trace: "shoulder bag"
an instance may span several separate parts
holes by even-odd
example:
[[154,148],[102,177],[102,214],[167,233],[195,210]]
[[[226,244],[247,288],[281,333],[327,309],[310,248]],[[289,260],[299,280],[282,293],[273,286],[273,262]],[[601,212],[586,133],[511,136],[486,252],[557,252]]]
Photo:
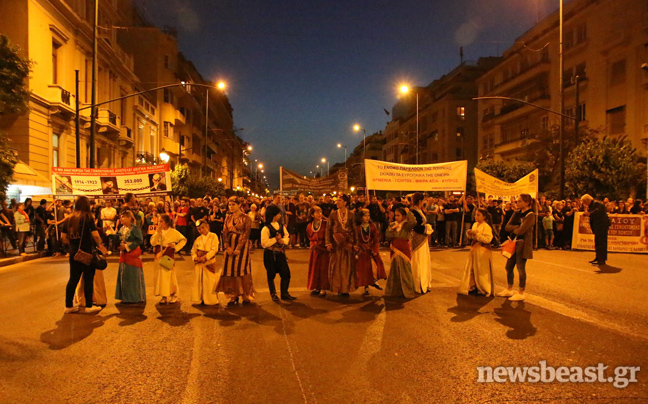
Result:
[[93,254],[86,252],[81,249],[81,243],[83,239],[83,237],[85,226],[86,219],[84,218],[81,236],[79,243],[79,248],[77,252],[73,257],[74,261],[81,263],[85,265],[89,265],[92,263],[93,259]]

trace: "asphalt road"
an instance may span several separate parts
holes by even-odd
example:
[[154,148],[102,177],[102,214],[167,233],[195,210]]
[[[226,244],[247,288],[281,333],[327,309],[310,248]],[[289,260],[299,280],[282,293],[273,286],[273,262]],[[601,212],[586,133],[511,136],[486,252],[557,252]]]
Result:
[[[410,300],[382,298],[380,291],[372,290],[369,298],[356,292],[348,299],[311,297],[305,288],[308,254],[306,250],[289,250],[289,262],[293,275],[291,290],[297,302],[276,304],[269,299],[260,249],[253,253],[253,271],[257,293],[256,304],[237,308],[194,306],[188,302],[193,268],[188,260],[178,263],[181,304],[159,306],[149,283],[147,305],[114,305],[114,292],[117,263],[111,263],[105,274],[110,304],[98,315],[62,314],[68,271],[67,260],[46,258],[0,269],[0,403],[452,403],[523,402],[648,403],[648,307],[645,290],[648,283],[648,256],[611,254],[610,266],[600,270],[585,263],[594,256],[584,252],[539,251],[527,267],[529,299],[523,303],[510,303],[503,299],[457,296],[456,291],[468,250],[432,251],[434,288],[431,293]],[[640,366],[637,381],[620,390],[609,383],[478,383],[477,366],[535,366],[544,359],[550,367],[608,365],[606,376],[612,376],[616,366]],[[505,284],[504,258],[495,253],[497,291]],[[145,255],[145,279],[152,280],[152,255]]]

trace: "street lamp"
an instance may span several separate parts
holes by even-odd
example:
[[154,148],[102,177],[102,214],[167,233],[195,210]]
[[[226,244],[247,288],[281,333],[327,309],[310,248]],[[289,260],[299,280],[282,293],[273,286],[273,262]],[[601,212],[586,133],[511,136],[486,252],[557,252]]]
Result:
[[[417,89],[416,94],[416,164],[420,163],[419,162],[419,94]],[[400,90],[401,94],[407,94],[411,91],[409,86],[407,85],[401,85]]]
[[319,169],[320,173],[320,178],[322,175],[322,170],[320,166],[318,165],[316,165],[316,168]]
[[165,162],[163,163],[168,163],[170,159],[170,157],[168,153],[166,152],[164,148],[163,148],[160,153],[159,156],[161,161]]
[[322,158],[322,163],[327,163],[327,176],[330,175],[330,163],[326,158]]
[[347,146],[343,145],[340,143],[338,143],[337,146],[339,148],[344,148],[345,154],[344,162],[345,166],[345,170],[347,166]]
[[366,133],[365,129],[360,127],[360,125],[356,124],[355,124],[353,128],[355,132],[357,132],[361,130],[363,131],[363,163],[366,156]]

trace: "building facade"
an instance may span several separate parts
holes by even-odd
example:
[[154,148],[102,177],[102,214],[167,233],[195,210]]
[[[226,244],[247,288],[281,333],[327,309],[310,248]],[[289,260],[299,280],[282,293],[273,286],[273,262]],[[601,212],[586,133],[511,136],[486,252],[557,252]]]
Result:
[[[100,1],[99,20],[97,82],[97,103],[120,99],[98,107],[95,147],[95,168],[117,168],[161,163],[166,155],[172,165],[180,161],[188,163],[193,174],[204,174],[222,182],[225,188],[243,189],[250,172],[245,170],[246,145],[234,132],[232,108],[225,93],[215,87],[215,83],[202,77],[193,64],[179,52],[175,33],[169,29],[161,30],[145,22],[130,0]],[[46,178],[51,178],[51,167],[76,167],[75,106],[75,70],[79,70],[80,132],[80,167],[90,167],[90,108],[92,72],[92,43],[94,16],[93,0],[13,0],[0,2],[0,25],[4,34],[21,49],[21,56],[34,62],[28,85],[31,92],[29,112],[21,116],[5,117],[0,125],[6,131],[21,160]],[[145,91],[170,83],[168,88],[149,92]]]
[[[564,63],[563,80],[560,84],[559,41],[559,16],[557,12],[550,15],[519,37],[514,45],[503,53],[503,62],[478,79],[479,96],[501,96],[520,99],[554,111],[560,111],[560,85],[564,90],[564,113],[579,120],[580,132],[591,129],[608,136],[626,136],[644,155],[648,134],[648,26],[648,3],[641,0],[574,0],[564,5],[563,48]],[[525,150],[537,135],[546,132],[556,135],[560,122],[560,116],[535,107],[517,102],[484,100],[479,102],[479,157],[483,159],[513,160],[522,158]],[[575,119],[565,119],[565,137],[575,136]]]
[[[464,62],[447,74],[424,87],[415,88],[410,94],[402,97],[392,110],[392,121],[388,123],[384,131],[385,142],[382,158],[386,161],[413,165],[417,160],[421,164],[427,164],[460,160],[468,160],[470,168],[477,163],[477,102],[472,99],[477,96],[476,80],[499,62],[499,58],[481,58],[476,62]],[[418,95],[418,133],[417,130],[417,93]]]

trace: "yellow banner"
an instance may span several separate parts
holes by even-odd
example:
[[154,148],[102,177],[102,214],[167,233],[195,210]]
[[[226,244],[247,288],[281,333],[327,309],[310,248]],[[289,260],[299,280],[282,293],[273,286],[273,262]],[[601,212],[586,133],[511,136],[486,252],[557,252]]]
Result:
[[514,183],[508,183],[500,180],[476,168],[474,169],[477,193],[484,193],[487,199],[497,199],[501,198],[507,200],[511,197],[516,197],[521,194],[525,193],[530,195],[534,198],[537,198],[539,180],[538,171],[537,169]]
[[365,170],[367,189],[394,191],[462,191],[466,189],[467,171],[467,161],[462,161],[434,164],[427,164],[411,165],[391,163],[382,161],[365,159]]

